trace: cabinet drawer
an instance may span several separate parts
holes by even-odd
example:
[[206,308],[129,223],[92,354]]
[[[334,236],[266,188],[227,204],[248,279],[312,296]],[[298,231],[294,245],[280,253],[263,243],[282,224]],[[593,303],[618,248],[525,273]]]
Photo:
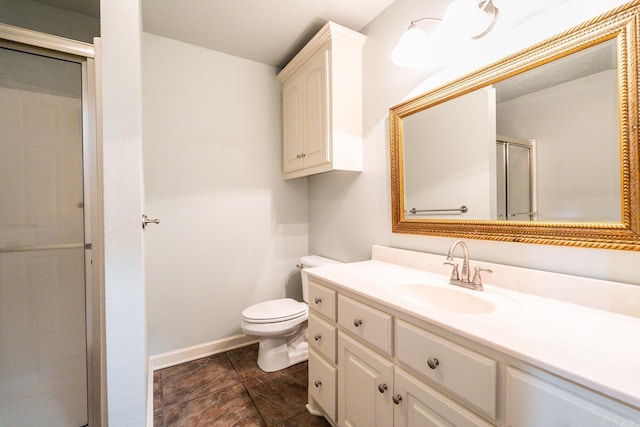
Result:
[[337,381],[337,371],[335,367],[329,364],[320,356],[312,350],[309,353],[308,373],[309,383],[308,388],[309,394],[328,416],[331,420],[336,421],[336,411],[337,403],[336,399]]
[[330,289],[317,283],[310,279],[308,292],[309,300],[309,306],[312,310],[322,314],[332,321],[336,322],[336,291]]
[[[432,381],[436,383],[472,404],[492,418],[496,420],[497,362],[491,359],[403,321],[399,320],[396,325],[396,353],[399,361],[414,369]],[[431,358],[432,367],[428,366]]]
[[337,329],[335,326],[331,325],[312,314],[309,316],[308,331],[309,342],[312,347],[324,356],[330,361],[335,364],[336,362],[336,351]]
[[360,338],[381,350],[388,355],[392,355],[392,316],[388,314],[339,294],[338,299],[338,324],[345,330]]
[[509,366],[507,370],[507,394],[506,399],[507,425],[520,427],[559,426],[597,427],[606,426],[639,426],[640,411],[615,403],[599,394],[593,393],[573,384],[557,379],[553,380],[557,385]]

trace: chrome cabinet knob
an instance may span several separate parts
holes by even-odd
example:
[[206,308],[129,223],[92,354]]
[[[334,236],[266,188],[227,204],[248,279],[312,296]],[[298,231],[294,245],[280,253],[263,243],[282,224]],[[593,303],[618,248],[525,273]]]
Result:
[[353,321],[355,327],[358,327],[363,324],[363,321],[360,319],[354,319],[354,323]]
[[317,388],[321,386],[322,384],[320,380],[316,380],[314,383],[315,387],[317,387]]
[[386,384],[379,384],[378,387],[379,392],[384,394],[387,389],[388,388]]
[[439,360],[436,358],[429,358],[427,361],[428,367],[434,370],[435,370],[439,364]]
[[321,338],[321,334],[317,334],[314,336],[314,340],[317,341],[319,341],[322,337]]
[[322,302],[322,299],[320,297],[316,297],[314,300],[315,304],[318,304]]
[[392,399],[394,403],[394,404],[399,405],[402,400],[402,397],[399,393],[398,395],[394,395]]

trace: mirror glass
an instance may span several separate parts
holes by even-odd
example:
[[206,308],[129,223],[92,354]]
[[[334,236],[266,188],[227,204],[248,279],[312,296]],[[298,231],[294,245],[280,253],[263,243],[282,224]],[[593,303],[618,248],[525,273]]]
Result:
[[411,115],[402,121],[406,217],[490,220],[603,222],[621,222],[621,212],[617,53],[615,39],[604,42]]
[[639,2],[631,2],[588,22],[391,108],[389,114],[392,229],[398,233],[632,250],[640,250],[640,180],[638,144],[638,30]]

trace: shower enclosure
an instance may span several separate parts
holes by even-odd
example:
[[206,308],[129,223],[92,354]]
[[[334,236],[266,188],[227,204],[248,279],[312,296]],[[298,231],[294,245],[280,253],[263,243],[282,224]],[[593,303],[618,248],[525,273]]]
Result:
[[0,426],[75,426],[98,425],[99,371],[98,315],[99,287],[92,256],[96,223],[95,145],[93,61],[93,46],[0,25]]
[[523,140],[505,137],[498,137],[496,144],[497,209],[497,220],[533,221],[537,219],[537,214],[535,152],[535,140]]

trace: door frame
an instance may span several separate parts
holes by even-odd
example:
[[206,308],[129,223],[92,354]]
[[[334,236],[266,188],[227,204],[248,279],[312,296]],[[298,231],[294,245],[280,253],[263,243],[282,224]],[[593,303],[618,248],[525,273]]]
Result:
[[85,248],[85,293],[87,348],[87,406],[88,425],[92,427],[106,426],[106,390],[104,354],[104,275],[103,218],[101,158],[102,146],[98,135],[96,53],[94,45],[0,23],[0,47],[78,63],[82,66],[82,101],[84,206]]

